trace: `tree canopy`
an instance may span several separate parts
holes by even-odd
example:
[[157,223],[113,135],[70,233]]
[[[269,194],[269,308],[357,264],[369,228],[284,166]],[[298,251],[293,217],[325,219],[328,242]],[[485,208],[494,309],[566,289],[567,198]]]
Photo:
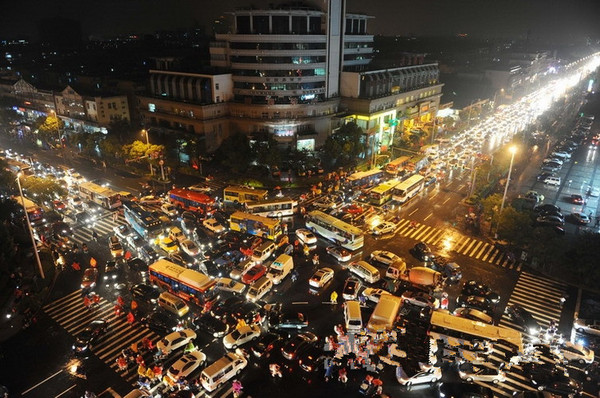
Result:
[[50,202],[53,200],[66,195],[67,191],[56,182],[56,181],[49,179],[32,176],[22,180],[22,187],[27,197],[28,197],[36,202]]
[[232,171],[239,173],[247,170],[252,160],[252,153],[248,139],[246,135],[240,132],[236,132],[225,139],[215,153],[215,158],[219,160],[222,166]]
[[343,167],[348,166],[354,166],[358,163],[358,159],[366,153],[366,137],[362,129],[354,123],[346,123],[337,130],[336,132],[329,136],[325,142],[323,149],[325,156],[334,165]]

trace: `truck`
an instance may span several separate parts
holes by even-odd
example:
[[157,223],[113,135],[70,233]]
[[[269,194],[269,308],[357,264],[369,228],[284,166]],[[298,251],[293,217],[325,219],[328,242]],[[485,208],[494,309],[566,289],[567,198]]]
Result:
[[405,261],[401,260],[400,261],[396,261],[388,266],[387,270],[386,271],[386,277],[395,280],[401,279],[401,277],[406,271],[406,265]]
[[402,274],[400,278],[405,281],[409,282],[416,285],[425,286],[433,286],[437,285],[441,282],[442,278],[442,274],[441,273],[426,267],[414,267],[407,270]]
[[367,328],[371,331],[376,332],[386,330],[390,331],[393,327],[402,303],[402,298],[392,295],[385,294],[381,296],[375,308],[367,325]]

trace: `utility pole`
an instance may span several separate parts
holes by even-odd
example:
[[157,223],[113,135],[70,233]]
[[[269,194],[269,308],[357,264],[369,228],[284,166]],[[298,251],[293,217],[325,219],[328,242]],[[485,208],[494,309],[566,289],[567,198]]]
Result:
[[19,173],[16,178],[23,208],[28,229],[33,246],[33,250],[41,277],[45,280],[45,276],[42,264],[39,255],[37,246],[27,211],[27,207],[26,206],[21,184],[20,181],[21,173]]

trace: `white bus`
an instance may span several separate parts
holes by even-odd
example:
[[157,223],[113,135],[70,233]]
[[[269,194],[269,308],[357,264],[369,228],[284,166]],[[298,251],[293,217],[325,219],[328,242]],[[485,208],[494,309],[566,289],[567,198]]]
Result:
[[306,220],[306,227],[312,231],[317,233],[325,238],[334,242],[341,246],[350,250],[356,250],[362,247],[364,243],[364,235],[361,229],[351,225],[321,211],[316,210],[309,213]]
[[383,176],[384,172],[383,170],[376,168],[366,171],[358,172],[354,173],[348,177],[348,181],[352,187],[359,187],[370,186],[379,182]]
[[83,199],[94,202],[109,210],[118,208],[122,205],[119,192],[112,190],[111,188],[102,186],[92,182],[83,182],[78,185],[80,195]]
[[393,200],[401,204],[404,203],[413,197],[419,192],[423,189],[425,180],[423,176],[416,174],[403,181],[399,184],[395,186],[393,196]]
[[404,167],[408,162],[411,158],[408,156],[402,156],[391,161],[387,164],[385,169],[387,173],[393,176],[394,176],[398,175],[402,170],[403,172]]
[[291,216],[295,213],[297,202],[291,198],[285,197],[280,198],[266,199],[263,200],[248,202],[245,205],[247,212],[253,214],[265,217],[280,217]]

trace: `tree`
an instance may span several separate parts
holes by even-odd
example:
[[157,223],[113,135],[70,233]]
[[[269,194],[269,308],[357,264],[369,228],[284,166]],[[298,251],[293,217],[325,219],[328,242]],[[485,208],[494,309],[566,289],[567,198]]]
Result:
[[120,142],[120,138],[113,136],[108,136],[98,142],[98,146],[103,157],[114,158],[121,158],[123,155],[123,147]]
[[215,158],[220,160],[221,165],[237,173],[241,173],[248,169],[249,166],[252,159],[252,155],[251,150],[247,136],[240,132],[236,132],[225,139],[215,153]]
[[158,158],[160,154],[164,152],[165,147],[162,145],[147,144],[141,141],[137,140],[130,144],[122,146],[123,155],[130,160],[137,160],[143,158],[149,158],[154,159]]
[[39,138],[47,142],[56,142],[59,138],[60,132],[64,127],[64,123],[55,113],[51,113],[46,116],[42,124],[38,128]]
[[328,137],[323,148],[326,159],[334,159],[333,164],[340,166],[354,166],[358,163],[358,159],[364,156],[366,150],[365,135],[362,129],[354,123],[347,123],[342,126],[333,134]]
[[266,141],[259,142],[253,148],[255,152],[256,159],[259,164],[265,165],[270,167],[281,164],[281,154],[279,149],[278,144],[270,135]]
[[134,131],[131,126],[129,122],[125,119],[119,119],[117,120],[113,120],[110,124],[107,130],[108,132],[108,138],[117,138],[118,142],[123,143],[125,139],[133,135]]
[[67,191],[55,181],[49,179],[32,176],[22,180],[22,188],[27,193],[26,195],[35,201],[50,202],[55,199],[67,195]]
[[498,194],[493,194],[481,200],[481,205],[483,206],[483,210],[485,218],[494,220],[497,218],[496,216],[501,206],[502,199],[502,195]]
[[514,207],[509,206],[504,208],[504,209],[500,215],[498,225],[498,235],[512,244],[522,248],[528,246],[531,239],[533,229],[531,219],[529,214],[517,211]]
[[17,185],[14,174],[8,170],[8,165],[6,161],[0,158],[0,192],[7,194],[14,191]]

